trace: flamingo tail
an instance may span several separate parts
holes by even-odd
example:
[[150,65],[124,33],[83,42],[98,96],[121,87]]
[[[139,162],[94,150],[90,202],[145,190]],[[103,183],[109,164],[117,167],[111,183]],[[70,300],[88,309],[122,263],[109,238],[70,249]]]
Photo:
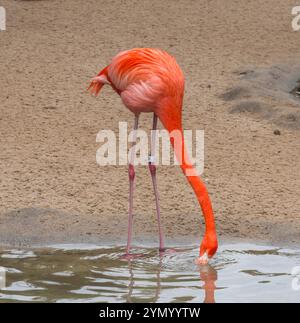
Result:
[[92,79],[90,84],[87,90],[93,95],[97,96],[102,88],[104,84],[110,84],[109,80],[108,82],[108,77],[107,72],[108,66],[106,67],[98,73],[98,75]]

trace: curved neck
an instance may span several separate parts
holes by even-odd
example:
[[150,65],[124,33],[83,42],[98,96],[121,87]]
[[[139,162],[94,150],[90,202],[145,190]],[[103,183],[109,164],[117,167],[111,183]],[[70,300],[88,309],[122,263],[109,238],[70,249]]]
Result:
[[[205,221],[206,227],[206,232],[215,233],[215,225],[214,216],[210,199],[205,185],[197,174],[195,169],[193,165],[189,162],[189,158],[185,146],[184,139],[181,121],[181,111],[174,109],[168,111],[162,110],[157,114],[164,127],[166,128],[170,135],[170,140],[175,152],[176,157],[179,162],[183,172],[194,191],[199,203],[202,210]],[[177,138],[179,138],[181,144],[178,144],[178,139],[174,140],[172,133],[177,132],[181,135]]]

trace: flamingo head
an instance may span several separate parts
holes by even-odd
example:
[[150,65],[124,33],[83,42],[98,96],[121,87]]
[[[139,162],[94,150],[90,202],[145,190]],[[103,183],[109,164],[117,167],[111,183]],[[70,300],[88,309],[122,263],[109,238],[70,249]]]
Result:
[[199,265],[203,265],[208,264],[210,258],[214,257],[213,256],[216,252],[218,248],[218,243],[217,238],[215,233],[206,233],[200,246],[199,256],[195,261],[195,263]]

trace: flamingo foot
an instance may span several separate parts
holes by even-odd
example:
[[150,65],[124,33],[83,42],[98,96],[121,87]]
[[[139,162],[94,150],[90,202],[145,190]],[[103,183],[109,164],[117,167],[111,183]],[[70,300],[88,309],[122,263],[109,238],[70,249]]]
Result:
[[197,258],[196,260],[195,258],[195,264],[200,265],[207,265],[209,262],[209,258],[206,252],[202,255],[203,256]]

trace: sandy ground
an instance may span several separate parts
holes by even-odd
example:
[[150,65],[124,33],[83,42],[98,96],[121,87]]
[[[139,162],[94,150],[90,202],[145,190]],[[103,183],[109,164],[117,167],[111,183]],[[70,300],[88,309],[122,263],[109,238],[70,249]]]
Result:
[[[111,129],[117,131],[119,121],[133,122],[131,113],[123,107],[119,97],[107,86],[96,100],[85,92],[89,80],[119,51],[135,47],[156,47],[165,49],[176,57],[185,74],[186,85],[183,120],[185,129],[205,129],[205,171],[203,175],[212,198],[220,238],[300,243],[300,181],[299,102],[288,94],[300,74],[299,64],[300,54],[300,32],[294,32],[291,27],[291,9],[296,1],[282,0],[226,0],[200,1],[115,1],[81,0],[49,1],[4,1],[0,3],[7,10],[7,30],[0,33],[0,148],[0,243],[5,244],[29,244],[68,242],[101,242],[110,240],[114,242],[125,243],[127,228],[127,201],[128,187],[127,168],[123,166],[99,167],[94,157],[99,146],[95,139],[99,129]],[[161,166],[158,171],[158,177],[164,228],[168,240],[193,241],[199,240],[201,213],[192,191],[178,167]],[[138,167],[135,200],[135,238],[157,241],[154,199],[147,167]],[[141,127],[149,129],[151,125],[151,115],[142,115]],[[279,130],[281,135],[274,135],[274,130]]]

